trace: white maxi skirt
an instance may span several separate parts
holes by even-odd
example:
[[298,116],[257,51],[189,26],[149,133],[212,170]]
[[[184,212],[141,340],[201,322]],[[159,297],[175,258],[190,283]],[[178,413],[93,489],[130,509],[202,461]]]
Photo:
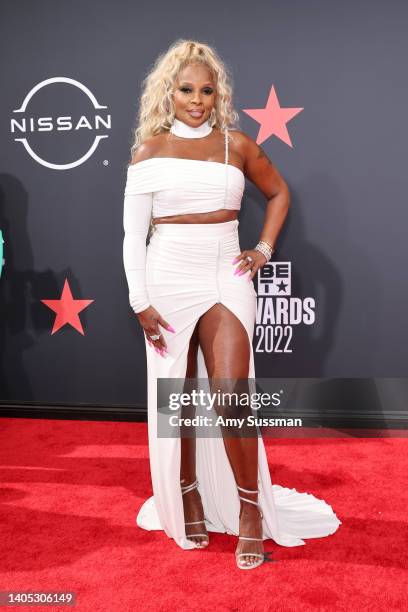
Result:
[[[185,378],[189,341],[199,318],[216,303],[222,303],[240,320],[247,333],[250,346],[249,378],[255,378],[254,355],[252,343],[256,312],[256,294],[253,282],[248,282],[248,274],[233,276],[237,266],[231,262],[241,252],[238,233],[238,219],[224,223],[192,224],[156,224],[147,247],[146,266],[146,284],[150,302],[167,322],[175,329],[175,333],[159,328],[167,343],[168,351],[163,358],[145,339],[147,359],[148,439],[153,496],[145,501],[139,511],[136,520],[138,526],[147,530],[162,530],[183,549],[195,549],[195,544],[186,538],[180,480],[181,437],[157,437],[157,379],[162,378]],[[272,484],[263,439],[258,437],[258,471],[259,503],[263,513],[263,539],[272,539],[279,545],[290,547],[306,544],[302,539],[323,537],[335,532],[341,523],[328,503],[309,494]],[[240,505],[235,480],[225,449],[222,437],[196,437],[196,472],[208,531],[238,535]],[[199,346],[197,378],[208,378],[202,350]]]

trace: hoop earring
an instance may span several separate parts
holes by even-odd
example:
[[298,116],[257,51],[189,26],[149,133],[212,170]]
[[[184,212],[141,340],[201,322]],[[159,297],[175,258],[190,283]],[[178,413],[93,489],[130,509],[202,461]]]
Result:
[[176,116],[172,114],[169,119],[167,123],[165,122],[163,123],[162,121],[161,126],[162,128],[169,131],[174,122],[175,117]]
[[208,121],[210,125],[210,126],[214,126],[214,125],[216,122],[216,112],[214,108],[214,106],[210,114]]

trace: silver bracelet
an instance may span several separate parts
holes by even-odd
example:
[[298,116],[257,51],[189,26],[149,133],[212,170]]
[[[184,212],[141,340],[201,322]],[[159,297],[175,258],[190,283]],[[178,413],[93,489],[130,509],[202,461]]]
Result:
[[264,241],[259,241],[254,250],[257,250],[263,254],[268,262],[270,261],[272,255],[275,251],[275,249],[268,243]]

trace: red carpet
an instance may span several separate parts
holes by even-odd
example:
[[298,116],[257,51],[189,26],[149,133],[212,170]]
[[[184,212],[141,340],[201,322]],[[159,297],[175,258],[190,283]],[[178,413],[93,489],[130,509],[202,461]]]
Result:
[[146,424],[117,422],[63,421],[1,418],[1,548],[0,591],[75,591],[79,600],[75,608],[35,606],[20,606],[21,610],[54,610],[73,609],[83,612],[181,609],[186,610],[248,611],[287,610],[408,610],[407,581],[407,553],[408,460],[406,439],[352,439],[266,440],[269,463],[273,482],[312,493],[330,503],[343,524],[333,536],[307,541],[305,546],[284,548],[266,540],[265,549],[273,551],[274,563],[267,563],[253,571],[241,571],[236,568],[233,554],[236,546],[235,537],[211,533],[209,550],[202,551],[183,551],[162,532],[149,532],[139,529],[135,523],[136,511],[150,494]]

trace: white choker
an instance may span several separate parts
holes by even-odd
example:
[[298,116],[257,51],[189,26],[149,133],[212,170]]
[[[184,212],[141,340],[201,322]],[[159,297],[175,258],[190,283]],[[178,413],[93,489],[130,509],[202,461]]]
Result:
[[213,128],[209,123],[208,120],[196,127],[191,126],[180,120],[174,117],[174,121],[170,129],[170,132],[179,137],[188,138],[199,138],[204,137],[208,135],[212,132]]

